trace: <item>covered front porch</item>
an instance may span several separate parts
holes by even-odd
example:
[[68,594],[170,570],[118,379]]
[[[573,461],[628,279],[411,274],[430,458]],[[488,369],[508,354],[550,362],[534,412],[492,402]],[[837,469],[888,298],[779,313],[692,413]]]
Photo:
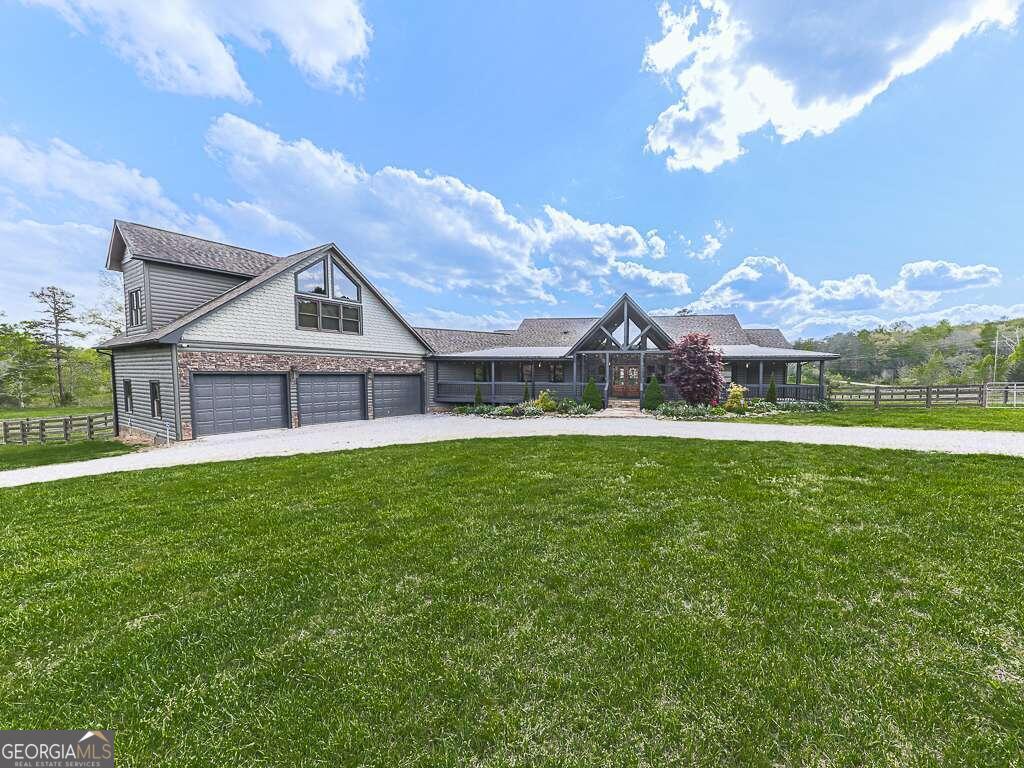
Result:
[[[453,359],[440,359],[435,362],[435,400],[439,403],[464,404],[474,402],[478,391],[482,402],[493,404],[514,404],[533,399],[545,389],[556,398],[581,398],[584,386],[592,377],[606,402],[610,399],[641,400],[652,377],[657,377],[666,400],[678,400],[679,395],[667,379],[671,354],[666,350],[582,350],[563,357]],[[825,399],[824,371],[825,361],[761,359],[726,359],[723,366],[723,401],[729,384],[734,382],[743,386],[750,398],[764,398],[773,379],[778,398],[813,401]],[[805,383],[806,372],[814,366],[817,383]],[[799,350],[788,350],[796,356]]]

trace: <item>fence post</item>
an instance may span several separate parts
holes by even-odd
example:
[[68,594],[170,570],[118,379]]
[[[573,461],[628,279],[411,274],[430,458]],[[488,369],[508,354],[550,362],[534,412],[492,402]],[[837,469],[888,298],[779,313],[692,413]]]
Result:
[[3,424],[3,443],[6,444],[9,442],[9,423],[5,421]]
[[39,440],[41,444],[45,444],[46,440],[45,420],[41,419],[38,422]]
[[880,387],[876,386],[874,389],[874,407],[877,408],[880,406]]
[[983,408],[987,408],[987,386],[983,384],[979,386],[979,406]]
[[932,388],[929,384],[926,388],[926,408],[932,407]]
[[21,442],[23,445],[27,444],[28,440],[29,423],[27,419],[21,421]]
[[63,421],[63,426],[64,442],[69,443],[71,439],[71,417],[65,417]]
[[94,415],[87,415],[87,439],[90,440],[94,439],[95,432],[94,427]]

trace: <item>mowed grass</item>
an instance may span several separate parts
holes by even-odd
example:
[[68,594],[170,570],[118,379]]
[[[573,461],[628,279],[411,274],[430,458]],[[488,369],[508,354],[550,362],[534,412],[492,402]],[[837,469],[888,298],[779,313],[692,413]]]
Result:
[[39,443],[0,445],[0,471],[29,467],[99,458],[127,453],[137,450],[138,446],[132,446],[113,440],[84,440],[67,444],[63,443]]
[[1024,502],[1021,460],[794,445],[685,441],[657,438],[548,437],[454,442],[195,466],[59,482],[0,491],[0,595],[0,720],[9,728],[114,727],[119,765],[488,766],[527,765],[1008,765],[1024,755]]
[[850,406],[837,411],[817,413],[786,412],[771,416],[752,419],[760,423],[808,424],[838,426],[871,426],[928,429],[942,429],[1000,431],[1024,431],[1024,408],[990,408],[962,407],[904,408],[889,406],[878,408]]
[[24,419],[53,418],[66,416],[110,413],[112,409],[110,402],[102,405],[88,406],[74,406],[18,409],[0,409],[0,421]]

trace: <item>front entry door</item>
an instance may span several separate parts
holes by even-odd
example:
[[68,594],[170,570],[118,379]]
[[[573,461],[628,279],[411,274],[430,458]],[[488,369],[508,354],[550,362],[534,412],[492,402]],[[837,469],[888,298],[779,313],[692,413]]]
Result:
[[640,371],[639,366],[631,365],[624,366],[613,366],[612,371],[613,375],[611,393],[613,397],[630,398],[638,398],[640,394]]

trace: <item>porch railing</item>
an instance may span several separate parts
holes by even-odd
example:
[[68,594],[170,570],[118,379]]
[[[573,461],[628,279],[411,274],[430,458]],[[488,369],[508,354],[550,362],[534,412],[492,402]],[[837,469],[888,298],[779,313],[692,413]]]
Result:
[[[557,399],[568,398],[581,398],[585,384],[579,381],[575,386],[572,382],[501,382],[488,382],[438,380],[436,384],[436,401],[446,403],[473,403],[478,386],[483,403],[512,404],[522,402],[524,398],[524,386],[530,400],[546,389]],[[798,384],[776,384],[776,393],[779,398],[812,401],[823,399],[818,385]],[[768,392],[768,385],[744,384],[748,398],[763,398]],[[679,394],[671,383],[661,383],[665,400],[679,400]],[[600,381],[598,385],[606,403],[610,394],[610,386]],[[727,386],[723,391],[721,398],[724,402]]]

